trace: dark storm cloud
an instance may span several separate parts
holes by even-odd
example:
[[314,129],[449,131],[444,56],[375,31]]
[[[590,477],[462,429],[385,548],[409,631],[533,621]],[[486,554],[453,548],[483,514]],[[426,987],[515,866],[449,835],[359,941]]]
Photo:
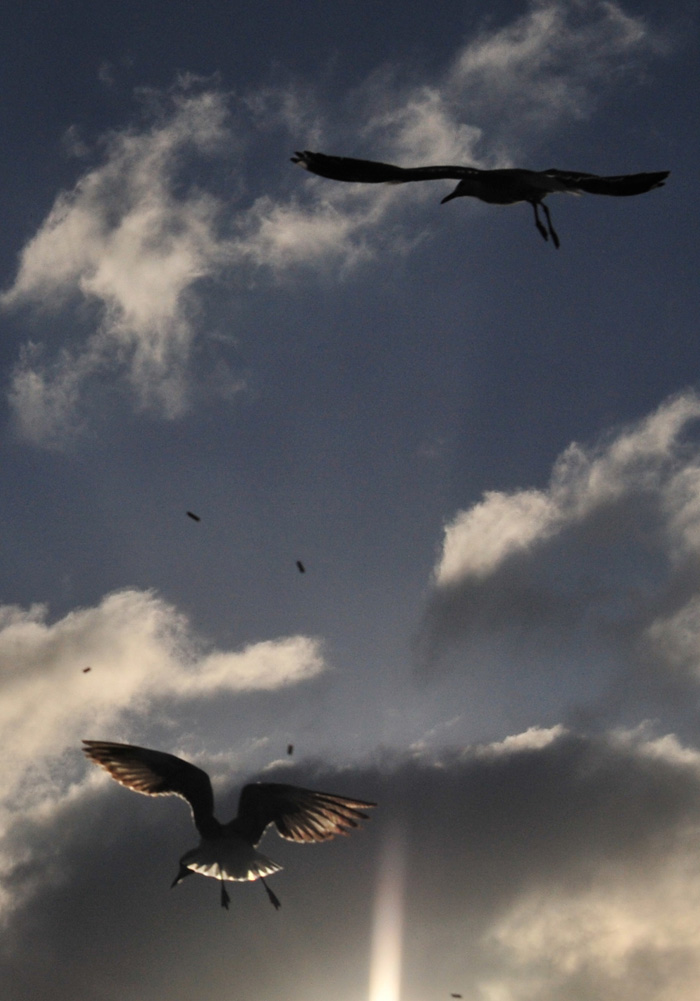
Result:
[[[476,996],[490,984],[519,999],[518,986],[550,964],[539,995],[547,999],[563,988],[571,999],[588,998],[593,985],[604,986],[616,998],[651,999],[648,983],[675,983],[677,1001],[690,1001],[699,968],[689,933],[677,935],[675,973],[667,969],[667,940],[700,892],[700,857],[694,842],[700,818],[700,755],[667,738],[624,732],[592,738],[558,729],[532,730],[499,743],[456,750],[438,762],[394,758],[376,766],[329,771],[324,765],[298,767],[283,777],[305,786],[378,800],[372,821],[352,837],[313,847],[289,845],[269,833],[262,847],[286,868],[273,879],[283,908],[276,914],[256,884],[233,884],[231,911],[221,910],[215,882],[196,876],[174,890],[168,889],[180,854],[197,841],[184,803],[152,800],[94,780],[42,817],[14,821],[8,845],[11,855],[24,859],[5,888],[7,927],[1,970],[11,1001],[29,996],[176,999],[228,996],[299,1001],[332,988],[337,997],[360,998],[366,994],[370,917],[381,844],[398,823],[406,846],[405,997],[411,1001],[427,996],[444,977],[444,991],[457,980]],[[524,949],[528,930],[548,928],[555,912],[568,937],[534,937]],[[220,798],[222,818],[234,813],[236,793]],[[635,959],[643,948],[652,980],[645,981]],[[584,915],[595,914],[599,929],[592,938]]]

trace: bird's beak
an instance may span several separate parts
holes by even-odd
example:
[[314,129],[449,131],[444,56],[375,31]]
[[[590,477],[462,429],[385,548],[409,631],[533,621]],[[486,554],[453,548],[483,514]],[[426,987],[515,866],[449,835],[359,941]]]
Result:
[[453,192],[444,197],[441,201],[441,205],[453,199],[458,196],[458,187]]

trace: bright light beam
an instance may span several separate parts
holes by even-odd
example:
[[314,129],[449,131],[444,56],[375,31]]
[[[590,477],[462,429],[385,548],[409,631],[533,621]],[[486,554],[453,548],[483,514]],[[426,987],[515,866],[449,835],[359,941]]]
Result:
[[374,912],[374,919],[369,986],[369,1001],[399,1001],[401,982],[402,948],[404,908],[404,877],[405,845],[398,829],[389,830],[380,861]]

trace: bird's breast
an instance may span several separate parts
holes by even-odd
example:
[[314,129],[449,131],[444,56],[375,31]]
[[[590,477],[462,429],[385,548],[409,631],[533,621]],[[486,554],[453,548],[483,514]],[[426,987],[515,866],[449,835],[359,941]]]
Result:
[[562,184],[537,172],[519,169],[506,169],[483,171],[465,178],[459,183],[454,196],[462,195],[475,197],[489,204],[512,204],[525,201],[538,201],[548,193],[555,190],[567,190]]

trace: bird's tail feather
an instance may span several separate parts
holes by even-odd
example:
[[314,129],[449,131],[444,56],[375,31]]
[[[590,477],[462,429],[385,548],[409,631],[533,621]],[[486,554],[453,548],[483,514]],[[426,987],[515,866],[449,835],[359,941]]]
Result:
[[204,842],[181,858],[181,867],[208,877],[233,881],[253,881],[272,874],[282,869],[281,865],[260,853],[253,847],[242,841],[227,841],[219,839],[209,842]]

